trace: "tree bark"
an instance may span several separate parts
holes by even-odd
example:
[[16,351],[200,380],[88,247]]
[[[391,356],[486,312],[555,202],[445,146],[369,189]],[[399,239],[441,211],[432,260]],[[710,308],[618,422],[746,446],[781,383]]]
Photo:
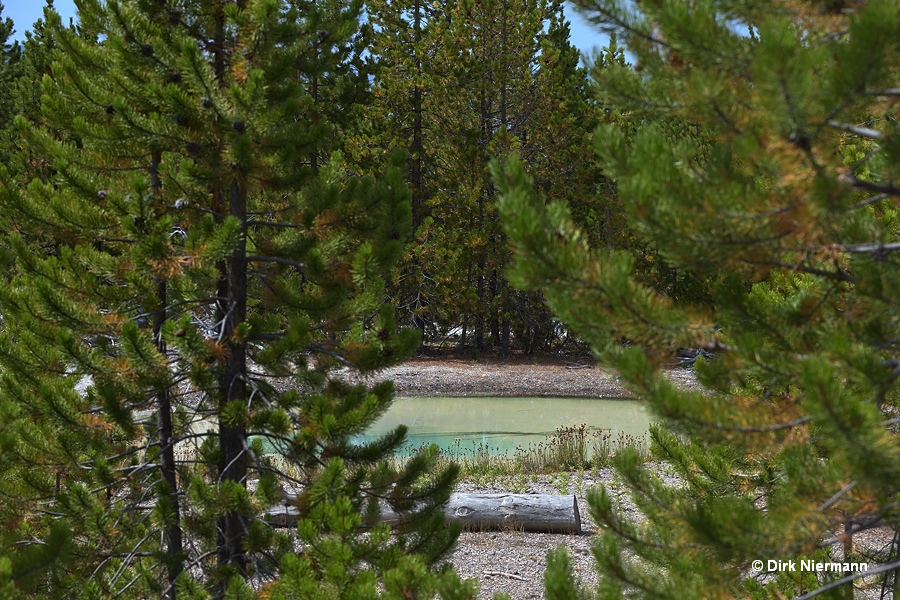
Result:
[[[229,190],[229,214],[244,223],[240,242],[226,263],[225,273],[221,273],[219,289],[218,315],[222,323],[222,338],[225,342],[227,351],[221,382],[219,413],[221,414],[233,403],[246,404],[246,382],[247,376],[245,343],[235,339],[235,329],[246,320],[247,286],[246,237],[246,190],[237,182],[233,182]],[[244,548],[245,528],[251,516],[232,511],[219,516],[217,558],[219,566],[236,568],[240,575],[246,575],[246,558]],[[245,450],[246,430],[243,424],[232,426],[223,424],[220,418],[219,423],[219,441],[222,461],[219,466],[220,480],[245,484],[248,466],[247,455]]]
[[[171,392],[167,387],[156,394],[157,411],[158,439],[160,450],[160,474],[165,485],[158,500],[168,503],[171,514],[171,520],[165,527],[166,549],[163,561],[166,566],[167,588],[165,597],[169,600],[177,600],[176,580],[183,570],[183,535],[180,524],[180,510],[174,450],[175,441],[172,418]],[[153,336],[160,354],[166,356],[167,348],[161,332],[166,322],[167,283],[163,278],[157,282],[156,299],[159,306],[154,316],[153,327]],[[150,169],[151,187],[155,203],[160,201],[162,185],[159,176],[160,152],[154,152],[151,157]]]
[[[246,190],[235,180],[228,189],[216,188],[213,192],[217,215],[230,214],[243,222],[243,229],[239,245],[228,259],[217,262],[218,279],[216,289],[216,318],[220,328],[220,338],[225,344],[227,355],[220,363],[219,390],[217,412],[221,415],[230,402],[244,402],[246,397],[246,367],[245,346],[234,341],[235,328],[246,318]],[[244,548],[245,526],[249,516],[232,511],[217,518],[217,536],[216,561],[222,577],[215,597],[225,596],[229,571],[234,570],[240,577],[245,577],[247,572]],[[227,426],[218,419],[218,436],[221,460],[218,466],[219,481],[246,482],[247,460],[244,448],[246,433],[243,426]],[[220,87],[226,88],[225,17],[223,10],[216,13],[214,63],[216,77]],[[243,9],[244,2],[239,0],[238,5]],[[227,206],[224,196],[228,193]]]

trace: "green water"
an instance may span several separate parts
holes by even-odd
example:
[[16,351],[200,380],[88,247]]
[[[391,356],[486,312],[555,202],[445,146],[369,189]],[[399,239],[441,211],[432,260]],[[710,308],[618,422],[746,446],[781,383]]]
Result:
[[636,401],[621,399],[468,397],[464,398],[407,397],[396,399],[387,413],[375,423],[361,440],[370,439],[383,434],[401,424],[408,425],[407,447],[417,448],[423,444],[435,443],[442,448],[451,448],[459,441],[459,448],[465,451],[481,444],[489,446],[493,453],[511,452],[517,447],[524,447],[542,442],[559,427],[587,425],[591,430],[604,429],[640,437],[647,433],[651,421],[647,410]]

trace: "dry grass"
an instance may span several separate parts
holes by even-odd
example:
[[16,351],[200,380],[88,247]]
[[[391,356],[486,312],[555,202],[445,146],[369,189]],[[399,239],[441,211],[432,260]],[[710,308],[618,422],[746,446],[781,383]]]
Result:
[[[591,429],[585,424],[574,427],[562,427],[539,443],[517,448],[511,453],[494,448],[487,444],[472,442],[471,446],[464,446],[458,439],[451,447],[441,449],[441,461],[457,463],[460,467],[463,477],[477,481],[517,475],[558,473],[606,467],[610,465],[615,454],[625,448],[634,448],[648,461],[650,457],[646,438],[602,429]],[[405,460],[405,456],[401,455],[394,460]]]

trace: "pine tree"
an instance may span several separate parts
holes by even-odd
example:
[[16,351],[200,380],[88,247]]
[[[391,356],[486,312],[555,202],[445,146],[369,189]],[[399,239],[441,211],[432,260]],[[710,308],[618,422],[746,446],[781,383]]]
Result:
[[[49,74],[56,47],[52,32],[43,19],[38,19],[25,34],[18,76],[11,85],[9,91],[9,101],[12,111],[11,118],[7,125],[6,134],[9,146],[9,153],[3,161],[12,176],[23,183],[36,177],[45,178],[49,176],[52,169],[45,157],[39,156],[26,144],[14,125],[15,116],[20,116],[35,124],[45,122],[41,112],[41,80],[45,74]],[[44,10],[53,10],[51,6]]]
[[[16,123],[29,147],[51,165],[46,177],[34,176],[24,191],[0,166],[0,205],[10,227],[2,240],[10,267],[0,297],[3,326],[0,335],[0,489],[4,496],[0,545],[0,590],[57,597],[249,597],[264,588],[270,597],[374,597],[381,587],[387,595],[469,597],[473,592],[449,571],[432,569],[459,533],[445,526],[438,506],[448,498],[456,470],[436,470],[437,448],[425,450],[400,468],[386,459],[404,442],[403,427],[374,443],[359,445],[351,441],[388,408],[394,391],[389,383],[369,387],[346,383],[338,369],[369,373],[400,361],[419,344],[416,332],[396,329],[392,311],[382,305],[384,275],[398,258],[410,224],[409,193],[399,172],[406,158],[395,155],[378,178],[356,177],[332,143],[341,123],[330,123],[310,88],[315,77],[353,70],[344,63],[360,22],[361,2],[320,8],[316,3],[108,0],[84,0],[76,29],[63,28],[56,13],[45,13],[59,53],[41,84],[44,125],[19,116]],[[287,494],[301,522],[295,535],[276,531],[262,515]],[[384,504],[402,515],[397,528],[377,524]]]
[[14,24],[10,18],[2,18],[4,6],[0,2],[0,162],[5,163],[9,160],[12,144],[12,120],[16,113],[16,109],[13,100],[13,91],[22,71],[21,67],[22,49],[17,40],[10,43],[10,38],[14,32]]
[[[313,40],[309,51],[298,59],[299,75],[312,103],[307,108],[307,118],[323,128],[327,142],[309,154],[309,164],[314,171],[326,164],[331,153],[346,150],[347,138],[362,126],[360,122],[370,99],[369,82],[373,71],[370,55],[372,44],[372,29],[367,23],[362,25],[343,20],[341,14],[354,9],[352,0],[291,0],[287,3],[301,14],[312,12],[320,15],[321,24],[309,23],[308,27],[316,27],[318,40]],[[332,31],[327,27],[339,24],[354,28],[350,35],[346,31]],[[380,168],[390,157],[382,157],[376,168]]]
[[428,237],[429,210],[428,203],[434,187],[440,150],[437,141],[439,118],[432,109],[436,97],[443,92],[449,79],[435,60],[448,24],[444,17],[447,6],[437,7],[421,0],[399,1],[375,0],[367,4],[367,11],[375,32],[372,50],[375,60],[375,70],[372,102],[367,106],[366,118],[368,128],[357,141],[359,158],[377,163],[382,157],[398,149],[408,151],[407,177],[411,190],[413,229],[407,243],[406,255],[393,276],[389,291],[401,322],[414,324],[426,334],[431,290],[428,281],[433,278],[436,265],[428,265],[421,240]]
[[[590,241],[592,245],[604,244],[603,234],[608,231],[607,222],[612,220],[615,198],[593,152],[590,137],[599,120],[608,121],[609,117],[591,100],[586,69],[580,66],[580,52],[571,42],[569,24],[564,15],[562,2],[549,2],[544,30],[539,38],[539,46],[527,110],[527,121],[521,129],[518,154],[535,180],[537,187],[549,196],[567,202],[577,222],[596,231]],[[513,335],[522,351],[529,354],[536,349],[552,350],[558,340],[559,322],[548,308],[540,294],[513,290],[511,295],[514,308],[512,321]]]
[[[623,39],[638,61],[635,70],[617,62],[596,72],[598,90],[632,117],[633,134],[614,125],[602,126],[594,137],[603,168],[616,182],[630,225],[674,269],[695,269],[711,282],[712,305],[680,303],[634,276],[635,258],[625,251],[593,251],[561,201],[545,205],[520,163],[513,160],[494,172],[501,198],[499,208],[517,255],[510,277],[518,287],[542,290],[556,314],[592,345],[665,423],[652,431],[653,454],[676,471],[682,485],[668,486],[631,451],[617,455],[614,465],[644,518],[631,518],[602,486],[589,497],[591,513],[604,530],[594,549],[602,579],[597,589],[576,591],[565,556],[555,555],[546,575],[548,598],[714,598],[853,597],[855,574],[795,572],[767,575],[753,570],[753,560],[841,560],[866,562],[885,587],[900,593],[896,541],[889,551],[861,556],[853,538],[877,526],[900,530],[897,507],[900,446],[895,426],[898,396],[898,220],[896,90],[900,9],[895,2],[875,1],[850,7],[844,3],[582,2],[594,22]],[[677,346],[708,348],[715,358],[695,365],[703,391],[679,389],[659,372]],[[695,126],[701,135],[684,135],[671,127],[675,121]]]
[[405,269],[397,273],[392,292],[402,315],[410,315],[423,329],[428,321],[444,332],[460,327],[460,348],[470,344],[480,351],[496,345],[503,353],[509,351],[512,337],[526,349],[555,329],[537,294],[521,294],[507,287],[502,272],[510,254],[493,205],[494,190],[487,167],[489,160],[518,147],[547,181],[578,198],[582,208],[595,203],[592,192],[579,193],[581,183],[593,185],[583,174],[591,162],[587,137],[592,122],[584,93],[585,77],[558,2],[499,1],[451,2],[438,7],[415,2],[372,4],[373,18],[378,29],[376,53],[383,66],[377,72],[371,136],[386,149],[400,147],[410,150],[409,180],[413,188],[415,237],[409,247]]

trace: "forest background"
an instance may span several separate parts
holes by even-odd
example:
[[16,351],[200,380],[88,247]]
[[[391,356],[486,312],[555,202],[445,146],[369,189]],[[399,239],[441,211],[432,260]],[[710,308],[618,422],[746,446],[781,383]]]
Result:
[[[430,82],[420,88],[424,104],[413,109],[432,116],[430,121],[403,123],[400,115],[390,125],[394,134],[412,127],[411,139],[388,141],[382,132],[371,132],[384,148],[421,146],[413,160],[415,173],[414,226],[417,250],[410,249],[409,268],[396,273],[391,285],[401,324],[419,326],[426,340],[454,350],[469,349],[477,355],[487,351],[509,354],[510,344],[529,355],[537,349],[550,352],[565,345],[573,346],[561,324],[545,308],[538,297],[506,288],[501,273],[509,255],[503,250],[499,222],[489,200],[493,194],[489,180],[478,189],[451,192],[460,198],[447,198],[448,174],[454,167],[442,153],[456,152],[458,163],[469,159],[476,144],[485,148],[492,143],[496,131],[486,131],[467,141],[469,148],[450,149],[437,137],[429,138],[425,131],[448,131],[438,113],[449,109],[431,105],[440,86],[456,87],[445,67],[440,66],[440,57],[424,56],[425,69],[418,76]],[[579,68],[579,52],[586,60],[610,39],[592,27],[570,6],[558,2],[556,19],[574,19],[574,26],[569,21],[563,56],[556,65],[545,63],[543,81],[519,81],[517,91],[507,90],[508,98],[500,99],[497,92],[504,82],[491,82],[486,105],[472,122],[458,124],[472,132],[481,126],[474,120],[496,121],[504,110],[509,111],[506,124],[518,139],[527,139],[529,127],[536,132],[552,126],[540,115],[570,90],[548,91],[558,83],[551,80],[550,67],[559,71],[554,77],[581,79],[581,103],[593,103],[586,86],[587,68]],[[572,115],[578,117],[557,133],[551,144],[581,145],[588,152],[576,159],[559,152],[558,161],[575,160],[567,169],[586,169],[593,156],[587,138],[598,117],[578,107]],[[571,195],[582,195],[582,216],[591,229],[606,231],[607,238],[618,229],[606,203],[585,198],[597,194],[596,189],[570,190]],[[517,30],[515,36],[531,36],[530,48],[518,48],[501,61],[516,60],[521,70],[530,60],[536,69],[543,33],[531,26],[531,31]],[[450,228],[471,230],[456,239],[443,225],[465,215],[472,227]],[[13,16],[40,15],[38,3],[16,4],[7,12]],[[535,156],[556,154],[556,150],[537,137],[528,152]],[[76,14],[73,2],[58,2],[53,5],[66,23]],[[23,41],[31,25],[15,20],[15,32],[8,40]],[[530,98],[528,107],[514,94],[529,94],[542,88],[543,98]],[[479,157],[474,165],[491,156],[503,155],[502,143]],[[384,111],[391,101],[384,94],[401,92],[397,90],[376,92]],[[542,180],[564,180],[568,172],[548,173]],[[480,84],[473,79],[465,84],[473,95]],[[380,24],[376,17],[371,23],[377,28],[394,26],[390,23]],[[426,26],[426,36],[445,35]],[[496,42],[483,36],[484,49]],[[423,5],[422,24],[431,10]],[[506,75],[512,80],[523,74],[511,71]],[[369,162],[379,159],[367,149]],[[373,143],[359,138],[358,144]]]
[[[570,23],[572,43],[584,54],[590,56],[608,43],[608,35],[589,24],[570,3],[566,3],[564,7],[566,17]],[[11,39],[24,43],[25,33],[37,19],[42,17],[43,4],[36,2],[10,3],[4,16],[11,18],[16,25],[16,30]],[[66,22],[76,14],[74,0],[55,0],[53,4],[55,9]]]
[[[627,237],[616,218],[612,186],[600,182],[589,138],[594,126],[605,117],[588,88],[587,73],[567,20],[574,8],[553,2],[556,32],[545,27],[550,22],[526,18],[548,8],[539,3],[502,9],[524,11],[505,25],[517,40],[499,41],[504,32],[481,30],[476,22],[464,25],[472,30],[441,31],[434,26],[433,9],[423,4],[419,31],[393,32],[400,36],[388,41],[388,33],[397,24],[378,15],[377,3],[369,6],[376,35],[368,59],[384,53],[378,60],[413,60],[416,65],[385,64],[377,74],[372,65],[368,74],[375,84],[367,114],[360,114],[356,127],[369,127],[370,131],[348,131],[346,141],[333,147],[345,149],[353,163],[376,165],[395,147],[411,152],[409,180],[413,188],[413,230],[403,268],[394,273],[388,286],[401,324],[418,326],[426,341],[448,349],[509,354],[512,348],[527,353],[577,346],[536,294],[520,292],[506,286],[502,272],[510,257],[492,199],[495,193],[486,166],[491,158],[501,156],[515,144],[523,144],[522,154],[535,164],[540,184],[564,188],[588,230],[605,243],[618,244]],[[577,17],[582,51],[599,52],[598,41],[609,40]],[[470,73],[463,77],[449,61],[454,52],[472,51]],[[677,287],[682,278],[676,273],[655,272],[666,267],[650,258],[645,270]],[[419,86],[411,106],[396,105],[409,86]],[[441,36],[457,36],[456,47],[447,44],[423,51]],[[439,92],[443,88],[462,91],[454,106]],[[64,3],[57,7],[65,23],[74,13],[74,6]],[[17,24],[9,41],[22,39],[29,25]],[[401,47],[419,35],[419,50]],[[500,44],[508,48],[501,57],[490,50]],[[496,63],[475,65],[489,55]],[[501,130],[505,128],[512,138],[504,140]],[[544,43],[553,54],[542,55]],[[401,50],[406,56],[390,55]]]

